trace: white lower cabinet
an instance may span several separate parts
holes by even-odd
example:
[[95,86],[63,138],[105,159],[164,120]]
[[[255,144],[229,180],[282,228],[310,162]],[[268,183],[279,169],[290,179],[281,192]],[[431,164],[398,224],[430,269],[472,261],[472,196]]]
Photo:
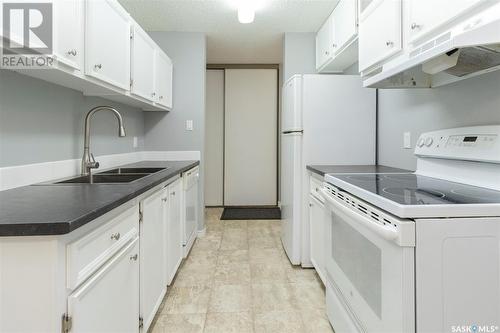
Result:
[[[89,279],[71,294],[68,298],[68,314],[71,319],[71,325],[68,329],[72,333],[103,332],[139,332],[138,322],[139,316],[139,241],[136,237]],[[63,331],[67,330],[63,327]]]
[[170,285],[179,267],[183,257],[182,237],[181,214],[181,208],[182,182],[180,178],[165,189],[166,203],[166,208],[164,212],[165,218],[164,218],[166,237],[166,241],[165,252],[167,268],[166,271],[166,280],[168,285]]
[[184,191],[182,178],[178,177],[167,181],[68,234],[39,237],[0,237],[0,332],[17,332],[110,333],[147,332],[166,293],[167,284],[171,283],[181,263],[183,256],[183,245],[181,212],[185,209],[182,197]]
[[164,232],[164,203],[165,201],[164,190],[160,189],[150,196],[142,201],[140,205],[141,207],[140,238],[141,248],[140,259],[141,273],[140,294],[141,303],[140,307],[144,331],[147,331],[166,292],[165,273],[165,261],[164,250],[166,239]]
[[311,177],[311,192],[309,195],[309,214],[310,236],[310,240],[311,246],[310,251],[311,261],[322,281],[326,286],[325,255],[326,242],[325,233],[326,229],[325,224],[326,223],[324,203],[319,198],[319,193],[312,194],[313,189],[320,188],[322,183]]

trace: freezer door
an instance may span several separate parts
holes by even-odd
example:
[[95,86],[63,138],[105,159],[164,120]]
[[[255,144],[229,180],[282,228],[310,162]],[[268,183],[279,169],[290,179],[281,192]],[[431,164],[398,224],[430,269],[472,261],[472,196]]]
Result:
[[281,159],[282,163],[281,170],[281,201],[282,223],[282,242],[285,250],[292,264],[296,265],[300,264],[300,248],[301,250],[300,235],[301,197],[301,151],[302,135],[299,133],[283,134],[281,138],[282,142]]
[[298,75],[294,76],[285,83],[283,89],[283,103],[282,118],[281,129],[283,132],[288,131],[295,131],[302,130],[302,114],[301,110],[302,106],[301,99],[301,95],[302,77]]

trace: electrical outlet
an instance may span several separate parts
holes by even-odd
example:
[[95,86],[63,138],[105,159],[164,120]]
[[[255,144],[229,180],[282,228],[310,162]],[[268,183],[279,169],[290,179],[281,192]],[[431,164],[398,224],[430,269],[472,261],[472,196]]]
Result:
[[411,143],[411,132],[404,132],[403,139],[403,148],[406,149],[410,149],[412,148]]
[[191,131],[193,130],[193,120],[186,120],[186,130]]

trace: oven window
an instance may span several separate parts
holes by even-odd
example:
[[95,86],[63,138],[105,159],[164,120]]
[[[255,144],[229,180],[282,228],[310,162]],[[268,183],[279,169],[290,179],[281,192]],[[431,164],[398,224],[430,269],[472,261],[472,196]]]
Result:
[[377,316],[381,319],[381,305],[382,301],[381,296],[381,249],[378,247],[332,212],[332,248],[331,250],[332,258],[341,269],[345,275]]

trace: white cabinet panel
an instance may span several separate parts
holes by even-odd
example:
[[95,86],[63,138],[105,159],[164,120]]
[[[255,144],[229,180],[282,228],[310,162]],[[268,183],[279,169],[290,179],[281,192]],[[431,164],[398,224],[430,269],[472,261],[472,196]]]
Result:
[[167,197],[166,200],[167,209],[165,210],[165,215],[164,220],[166,224],[166,235],[167,239],[166,243],[167,271],[167,284],[170,285],[183,258],[182,245],[183,239],[182,235],[181,212],[181,203],[182,183],[181,179],[179,179],[167,187],[166,192]]
[[166,260],[164,256],[165,236],[164,225],[163,221],[164,217],[164,203],[166,199],[164,195],[164,190],[159,190],[141,202],[142,216],[142,221],[140,225],[141,231],[141,247],[141,315],[144,320],[144,331],[146,331],[151,323],[166,291],[165,274],[166,264]]
[[130,78],[130,18],[127,12],[120,6],[116,0],[87,0],[86,5],[85,36],[85,74],[125,90],[129,90]]
[[82,70],[83,66],[84,44],[84,21],[84,4],[83,0],[76,0],[72,1],[62,0],[54,0],[54,34],[55,38],[54,45],[54,54],[58,61],[68,66],[73,69]]
[[487,0],[414,0],[409,0],[409,7],[410,17],[409,21],[410,41],[412,42],[458,16],[467,10],[478,4]]
[[374,0],[365,11],[363,14],[366,17],[360,18],[359,35],[359,70],[363,71],[402,50],[401,0]]
[[155,75],[156,77],[157,103],[171,109],[173,105],[173,65],[171,60],[162,50],[157,50]]
[[311,245],[311,261],[317,272],[324,284],[326,275],[325,270],[325,253],[326,249],[325,232],[325,217],[324,204],[312,195],[310,195],[309,208],[310,237]]
[[131,93],[151,101],[154,101],[156,96],[155,87],[155,55],[157,46],[145,31],[139,26],[135,24],[132,29],[133,29],[131,60]]
[[333,27],[334,35],[333,42],[332,46],[335,53],[339,52],[341,49],[354,39],[357,35],[357,10],[356,5],[357,1],[349,0],[341,0],[338,4],[333,12]]
[[324,65],[328,61],[332,54],[333,50],[332,51],[333,29],[332,16],[330,16],[323,25],[317,33],[316,38],[316,68],[318,69]]
[[68,297],[68,312],[72,320],[71,333],[102,332],[139,332],[139,262],[138,258],[139,248],[137,237],[96,273],[84,284]]

